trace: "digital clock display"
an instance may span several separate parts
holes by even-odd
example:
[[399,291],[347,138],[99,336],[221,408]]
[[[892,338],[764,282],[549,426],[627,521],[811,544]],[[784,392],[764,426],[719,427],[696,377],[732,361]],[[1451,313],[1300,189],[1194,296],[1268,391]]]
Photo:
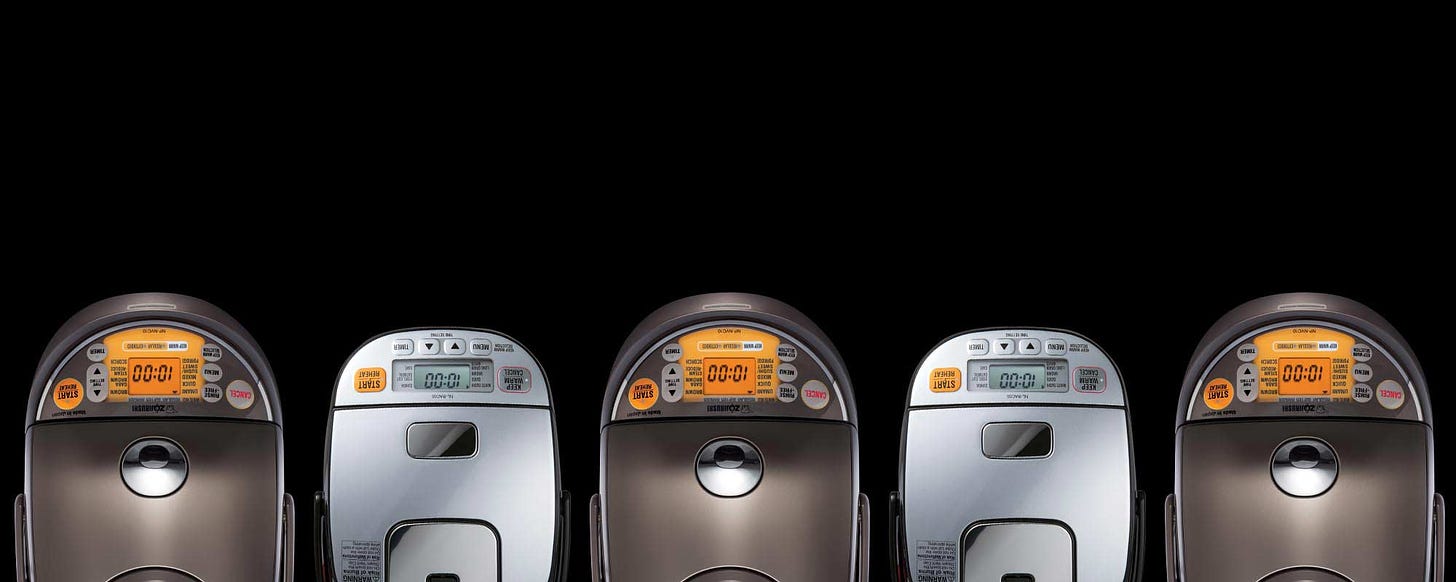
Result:
[[462,391],[470,389],[471,368],[470,364],[432,365],[422,365],[416,364],[413,369],[414,389],[419,390],[450,391]]
[[756,383],[755,372],[757,364],[755,358],[704,358],[704,396],[754,396],[756,392]]
[[1046,365],[1042,364],[1020,365],[989,365],[989,387],[993,390],[1024,391],[1041,391],[1046,389]]
[[128,392],[134,396],[180,396],[181,375],[180,370],[180,358],[129,358],[128,363]]
[[1330,396],[1332,384],[1331,379],[1331,358],[1279,358],[1277,372],[1279,395],[1284,396]]

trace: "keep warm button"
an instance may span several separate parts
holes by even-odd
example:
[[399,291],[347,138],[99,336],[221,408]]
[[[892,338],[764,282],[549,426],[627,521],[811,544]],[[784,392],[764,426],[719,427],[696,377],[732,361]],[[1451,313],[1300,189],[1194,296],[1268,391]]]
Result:
[[507,366],[500,368],[500,377],[501,391],[506,393],[519,394],[528,393],[531,389],[531,378],[529,370],[522,367]]
[[1103,393],[1106,389],[1106,373],[1102,368],[1098,367],[1085,366],[1083,367],[1077,367],[1074,372],[1074,387],[1077,392],[1086,393]]

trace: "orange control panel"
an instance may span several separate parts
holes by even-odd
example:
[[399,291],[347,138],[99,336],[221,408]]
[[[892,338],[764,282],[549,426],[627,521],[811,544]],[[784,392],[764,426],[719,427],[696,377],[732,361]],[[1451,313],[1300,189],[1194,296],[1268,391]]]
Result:
[[641,361],[620,389],[616,417],[759,415],[841,419],[844,414],[835,397],[834,381],[823,367],[793,339],[774,330],[750,325],[726,323],[686,329],[660,341]]
[[139,324],[112,330],[89,340],[54,372],[47,405],[40,413],[40,418],[188,414],[258,418],[267,418],[270,412],[255,406],[260,396],[259,381],[233,351],[217,340],[192,329],[163,324]]
[[[1350,352],[1355,340],[1349,335],[1329,328],[1300,326],[1274,330],[1255,337],[1252,342],[1258,349],[1258,355],[1251,363],[1257,371],[1258,402],[1274,402],[1283,397],[1324,397],[1347,400],[1351,398],[1351,369],[1354,362]],[[1245,367],[1236,373],[1235,385],[1246,385],[1249,368]]]
[[202,387],[201,374],[203,337],[189,331],[167,327],[139,327],[116,332],[104,338],[102,342],[106,347],[105,365],[109,378],[108,401],[116,402],[128,401],[132,396],[196,398],[200,400]]
[[1370,416],[1386,418],[1418,418],[1418,406],[1409,406],[1411,392],[1408,377],[1377,342],[1357,331],[1316,322],[1294,322],[1251,332],[1227,348],[1206,370],[1190,418],[1297,415],[1306,416]]
[[684,384],[683,399],[688,402],[700,402],[704,397],[733,396],[775,399],[778,382],[775,369],[780,362],[777,353],[779,338],[764,331],[739,327],[715,327],[701,330],[684,335],[681,339]]

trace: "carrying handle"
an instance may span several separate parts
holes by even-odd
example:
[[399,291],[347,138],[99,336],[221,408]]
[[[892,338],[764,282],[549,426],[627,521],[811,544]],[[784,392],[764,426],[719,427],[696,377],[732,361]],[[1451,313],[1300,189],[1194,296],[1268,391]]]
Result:
[[15,536],[16,570],[17,582],[28,582],[28,541],[26,535],[27,528],[26,517],[25,496],[22,494],[16,497],[14,504],[14,522]]
[[1434,495],[1434,507],[1433,512],[1434,526],[1434,550],[1433,581],[1444,582],[1444,566],[1446,546],[1445,523],[1445,505],[1443,497],[1439,493]]
[[296,525],[296,511],[294,499],[290,494],[285,493],[282,518],[283,538],[283,555],[282,566],[283,570],[280,579],[284,582],[293,582],[295,575],[295,566],[296,552],[295,547]]
[[871,507],[869,498],[863,493],[859,493],[858,500],[859,539],[858,544],[858,582],[869,582],[870,548]]
[[591,578],[593,582],[603,582],[604,576],[602,569],[602,560],[601,531],[602,523],[600,494],[594,494],[589,503],[589,543]]
[[1165,499],[1165,550],[1167,573],[1167,581],[1172,582],[1179,582],[1179,565],[1177,561],[1178,549],[1176,503],[1176,495],[1170,495]]
[[559,582],[566,582],[569,576],[571,535],[570,536],[572,498],[570,492],[563,490],[560,497],[559,504],[558,528],[559,536],[557,543],[558,552],[556,569],[558,574],[556,578]]
[[896,582],[909,582],[908,562],[907,549],[905,544],[904,517],[903,503],[898,491],[892,491],[890,495],[889,522],[889,541],[892,572],[892,579]]
[[1136,529],[1135,546],[1133,560],[1129,574],[1131,582],[1140,582],[1143,577],[1143,567],[1146,559],[1147,533],[1148,527],[1146,522],[1147,514],[1147,497],[1144,491],[1138,490],[1136,494],[1136,501],[1134,526]]
[[332,549],[330,534],[327,528],[328,516],[328,505],[323,491],[315,492],[314,503],[314,535],[313,542],[316,579],[322,582],[333,582],[332,573],[329,567]]

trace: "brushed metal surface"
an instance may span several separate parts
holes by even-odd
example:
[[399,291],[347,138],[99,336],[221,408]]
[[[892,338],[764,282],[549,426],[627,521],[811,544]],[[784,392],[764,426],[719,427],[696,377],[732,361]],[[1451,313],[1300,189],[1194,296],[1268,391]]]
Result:
[[[121,573],[143,567],[169,566],[210,582],[256,582],[278,578],[284,500],[280,488],[281,428],[270,423],[196,420],[132,421],[41,423],[27,431],[31,461],[26,478],[33,576],[38,581],[107,581]],[[155,437],[171,440],[186,449],[191,466],[186,485],[166,498],[136,496],[123,482],[118,468],[123,450],[136,440]]]
[[[851,579],[857,557],[857,436],[853,427],[845,423],[763,420],[739,421],[660,421],[612,424],[603,433],[602,513],[607,579],[613,582],[678,582],[712,569],[728,566],[750,569],[777,580],[799,582],[844,582]],[[715,497],[700,486],[695,475],[696,457],[704,444],[726,436],[755,443],[767,463],[762,482],[750,494],[736,498]]]
[[[910,570],[917,570],[917,549],[922,543],[958,545],[962,535],[971,524],[997,520],[1042,519],[1063,522],[1077,535],[1077,580],[1118,581],[1126,578],[1134,512],[1129,438],[1126,415],[1122,409],[1074,407],[986,406],[982,407],[913,409],[908,414],[902,491],[905,507],[905,533]],[[1051,456],[1040,459],[991,459],[982,454],[982,428],[991,423],[1044,423],[1053,427],[1057,439]]]
[[1061,524],[1016,522],[979,524],[968,529],[962,544],[964,568],[960,580],[964,582],[1002,582],[1006,580],[1023,580],[1039,582],[1073,582],[1075,549],[1071,533]]
[[[1292,567],[1321,567],[1360,581],[1420,581],[1429,579],[1433,494],[1428,466],[1432,455],[1429,426],[1419,423],[1327,420],[1285,421],[1190,423],[1178,431],[1179,471],[1175,487],[1179,560],[1185,582],[1219,582],[1255,580]],[[1286,440],[1313,437],[1328,443],[1340,455],[1339,479],[1322,495],[1305,499],[1282,493],[1269,476],[1270,453]]]
[[499,538],[488,525],[477,523],[403,523],[389,534],[387,562],[388,580],[394,582],[411,582],[453,579],[460,582],[496,582],[500,579],[501,559]]
[[[396,331],[380,335],[363,344],[352,354],[337,380],[334,393],[334,406],[358,406],[416,404],[424,405],[479,404],[550,406],[551,400],[546,379],[537,361],[525,347],[506,335],[488,330],[448,328],[431,328]],[[426,363],[461,363],[483,360],[491,360],[496,383],[490,392],[465,391],[395,390],[400,380],[393,375],[395,359]],[[441,350],[436,354],[422,354],[420,348],[421,342],[446,340],[451,338],[468,343],[474,338],[490,342],[493,350],[488,354],[448,354]],[[389,374],[383,391],[361,393],[354,389],[355,373],[359,368],[381,367]],[[507,368],[522,368],[528,371],[530,389],[525,392],[508,392],[499,385],[500,375]],[[391,348],[394,340],[409,340],[416,345],[411,355],[395,356]]]
[[[1121,379],[1112,361],[1103,350],[1089,339],[1065,330],[1020,328],[981,330],[961,334],[948,339],[931,350],[918,367],[911,385],[908,407],[987,404],[1042,405],[1064,404],[1075,405],[1126,406],[1126,398]],[[1024,363],[1041,363],[1050,360],[1066,360],[1069,374],[1080,368],[1101,369],[1106,381],[1101,391],[1081,392],[1074,386],[1065,391],[971,390],[970,362]],[[973,342],[991,342],[999,339],[1015,340],[1032,339],[1044,345],[1049,341],[1062,340],[1069,346],[1065,354],[1049,355],[1043,352],[975,355],[967,347]],[[964,374],[961,387],[953,391],[937,392],[930,389],[934,369],[956,368]]]
[[[511,581],[545,582],[553,569],[558,495],[555,449],[550,410],[543,408],[463,406],[433,407],[353,407],[335,411],[332,419],[327,490],[333,558],[336,572],[345,569],[341,560],[346,542],[382,543],[391,529],[401,522],[421,520],[480,520],[494,526],[500,538],[502,578]],[[414,459],[407,450],[407,432],[414,423],[468,423],[478,427],[478,449],[472,458]]]

